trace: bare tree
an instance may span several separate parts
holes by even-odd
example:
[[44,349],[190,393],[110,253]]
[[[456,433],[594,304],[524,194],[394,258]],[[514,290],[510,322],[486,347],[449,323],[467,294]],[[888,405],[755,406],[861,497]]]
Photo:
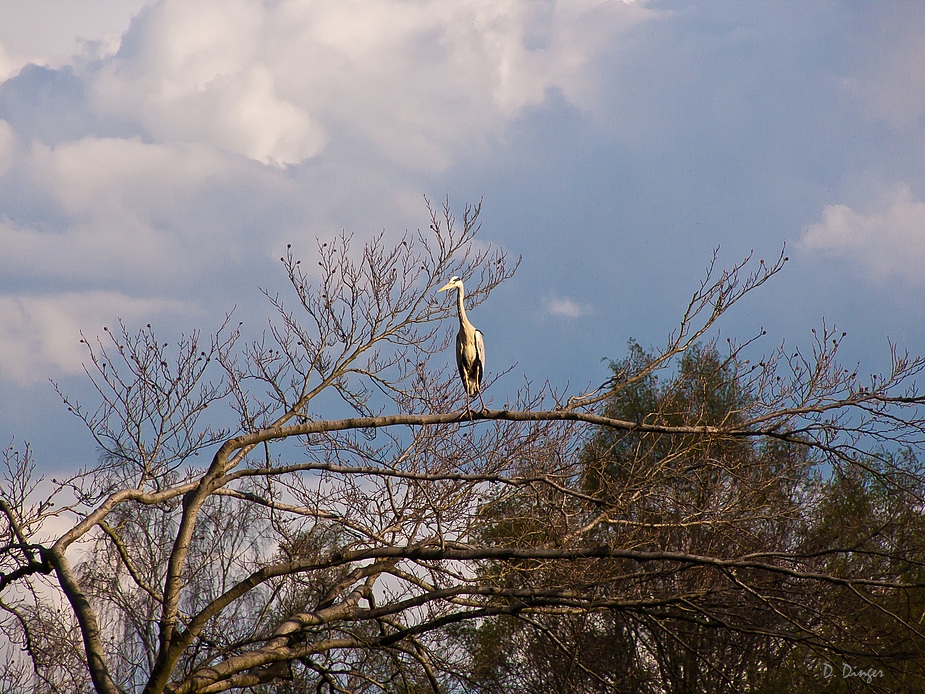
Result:
[[[672,417],[663,407],[627,420],[607,407],[615,395],[676,366],[730,307],[782,270],[784,256],[769,264],[748,258],[724,272],[710,268],[665,348],[619,370],[597,390],[573,396],[527,387],[497,409],[468,413],[454,372],[430,364],[450,343],[453,308],[434,293],[449,275],[465,278],[470,304],[479,304],[517,269],[501,250],[475,244],[480,207],[466,208],[460,225],[446,206],[431,211],[430,228],[389,245],[381,235],[358,249],[347,235],[319,244],[305,266],[290,248],[282,259],[293,295],[266,294],[275,313],[263,338],[246,342],[231,317],[209,338],[195,331],[170,346],[149,325],[136,333],[121,325],[87,344],[87,373],[99,397],[89,406],[62,394],[65,404],[88,426],[101,457],[37,501],[29,449],[9,449],[2,498],[3,536],[0,551],[0,629],[24,650],[31,672],[13,657],[5,673],[13,688],[53,692],[218,692],[247,687],[276,691],[439,691],[476,687],[468,654],[447,639],[453,625],[480,624],[499,616],[532,620],[540,630],[551,615],[584,620],[618,616],[628,624],[665,625],[658,638],[678,636],[677,623],[708,625],[734,635],[756,633],[832,655],[848,652],[834,612],[827,621],[814,597],[826,590],[848,591],[877,606],[916,643],[925,643],[919,624],[882,597],[921,588],[911,574],[858,576],[819,559],[871,552],[833,540],[811,549],[769,533],[726,546],[713,542],[686,544],[676,539],[733,509],[736,523],[760,526],[768,489],[786,487],[781,472],[752,455],[731,466],[738,441],[799,448],[801,464],[873,472],[884,484],[917,498],[920,476],[898,456],[875,456],[875,446],[920,446],[925,429],[914,379],[925,362],[893,350],[893,371],[865,381],[836,362],[839,334],[823,328],[810,354],[780,349],[749,363],[754,341],[727,345],[724,359],[744,394],[721,416]],[[590,485],[585,446],[601,429],[634,436],[641,446],[672,442],[654,469],[629,464],[625,476]],[[715,459],[746,478],[751,494],[671,499],[661,479],[696,480]],[[72,519],[66,532],[48,535],[50,519]],[[731,595],[746,600],[748,609],[729,609]],[[923,557],[895,555],[896,561],[917,566]],[[643,543],[638,527],[658,530]],[[818,506],[809,493],[801,513]]]

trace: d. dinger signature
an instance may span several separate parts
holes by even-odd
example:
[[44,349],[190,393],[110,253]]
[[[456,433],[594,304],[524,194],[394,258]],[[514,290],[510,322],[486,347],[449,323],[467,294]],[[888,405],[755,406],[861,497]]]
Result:
[[[847,663],[843,663],[841,667],[841,677],[845,679],[855,677],[864,681],[869,684],[875,679],[882,677],[884,674],[882,670],[872,668],[864,669],[859,669]],[[835,675],[835,669],[830,663],[823,663],[822,668],[822,674],[825,679],[829,679]]]

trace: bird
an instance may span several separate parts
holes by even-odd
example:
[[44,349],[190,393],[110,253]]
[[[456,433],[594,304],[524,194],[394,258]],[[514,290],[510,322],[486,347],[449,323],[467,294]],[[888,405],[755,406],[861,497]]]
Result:
[[467,411],[471,412],[468,400],[478,394],[483,410],[486,409],[481,392],[481,383],[484,371],[485,361],[485,352],[484,341],[482,332],[474,327],[467,318],[464,303],[464,286],[462,280],[457,276],[453,276],[446,285],[439,289],[437,293],[453,289],[457,289],[457,309],[460,326],[456,341],[456,359],[459,373],[468,397],[466,404]]

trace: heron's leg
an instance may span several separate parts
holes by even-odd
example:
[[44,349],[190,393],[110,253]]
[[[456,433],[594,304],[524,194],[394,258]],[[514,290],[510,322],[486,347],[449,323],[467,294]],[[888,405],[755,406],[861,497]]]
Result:
[[478,393],[480,401],[482,408],[482,412],[483,412],[487,411],[487,407],[485,405],[481,392],[479,391]]

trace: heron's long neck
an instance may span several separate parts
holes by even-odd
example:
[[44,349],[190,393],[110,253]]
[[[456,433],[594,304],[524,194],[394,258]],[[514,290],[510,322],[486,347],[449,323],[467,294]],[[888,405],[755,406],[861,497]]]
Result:
[[459,319],[461,327],[468,328],[470,325],[467,319],[464,303],[464,290],[460,287],[457,292],[457,306]]

